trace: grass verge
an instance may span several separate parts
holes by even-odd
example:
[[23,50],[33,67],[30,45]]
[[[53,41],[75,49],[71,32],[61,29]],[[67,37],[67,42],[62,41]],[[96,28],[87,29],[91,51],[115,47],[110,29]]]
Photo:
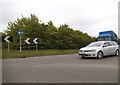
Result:
[[78,53],[79,50],[77,49],[71,49],[57,50],[50,49],[46,50],[41,50],[35,51],[37,50],[22,50],[22,53],[20,54],[19,50],[10,50],[8,54],[8,50],[6,49],[2,49],[2,57],[3,59],[10,58],[15,58],[28,57],[41,56],[52,55],[56,55],[69,54]]

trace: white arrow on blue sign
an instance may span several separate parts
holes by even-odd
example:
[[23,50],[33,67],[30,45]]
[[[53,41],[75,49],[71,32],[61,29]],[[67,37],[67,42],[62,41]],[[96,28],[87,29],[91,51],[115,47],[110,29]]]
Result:
[[21,29],[18,31],[18,35],[21,36],[23,35],[23,31]]

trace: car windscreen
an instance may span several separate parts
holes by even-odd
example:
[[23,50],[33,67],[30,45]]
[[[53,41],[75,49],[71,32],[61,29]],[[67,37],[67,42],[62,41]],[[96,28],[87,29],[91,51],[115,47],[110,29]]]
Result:
[[90,44],[86,47],[101,47],[103,43],[101,42],[94,42]]

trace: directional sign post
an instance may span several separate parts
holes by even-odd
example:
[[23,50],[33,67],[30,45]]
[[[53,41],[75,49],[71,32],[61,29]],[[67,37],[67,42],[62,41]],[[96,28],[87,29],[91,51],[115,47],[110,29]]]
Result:
[[13,42],[13,37],[11,36],[0,36],[0,42]]
[[6,36],[4,39],[4,41],[9,43],[11,41],[7,40],[11,37],[10,36]]
[[0,42],[7,42],[8,44],[8,52],[9,54],[10,44],[9,46],[10,42],[13,42],[13,37],[11,36],[0,36]]
[[18,32],[18,34],[20,37],[20,53],[22,52],[22,48],[21,45],[22,47],[21,39],[22,35],[23,37],[23,32],[21,28]]
[[8,52],[9,54],[9,50],[10,46],[9,48],[9,42],[11,41],[8,40],[10,36],[6,36],[4,39],[4,41],[8,42]]
[[31,39],[29,38],[28,38],[24,41],[28,44],[30,44],[29,40]]
[[24,41],[29,45],[29,51],[30,49],[30,41],[29,43],[30,38],[28,38]]
[[34,44],[32,43],[36,44],[36,52],[38,49],[37,45],[38,43],[38,38],[33,38],[35,39],[31,38],[27,38],[25,41],[29,46],[29,50],[30,48],[30,44]]
[[9,52],[10,47],[9,44],[11,42],[13,42],[13,37],[11,36],[1,36],[2,40],[1,38],[2,42],[7,42],[8,44],[8,54]]

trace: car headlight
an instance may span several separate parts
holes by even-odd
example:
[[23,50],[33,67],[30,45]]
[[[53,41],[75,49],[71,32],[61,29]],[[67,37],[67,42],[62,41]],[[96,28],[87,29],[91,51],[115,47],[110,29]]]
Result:
[[89,50],[89,52],[95,52],[97,50],[95,49],[91,49],[93,50]]
[[81,52],[83,52],[83,50],[78,50]]

